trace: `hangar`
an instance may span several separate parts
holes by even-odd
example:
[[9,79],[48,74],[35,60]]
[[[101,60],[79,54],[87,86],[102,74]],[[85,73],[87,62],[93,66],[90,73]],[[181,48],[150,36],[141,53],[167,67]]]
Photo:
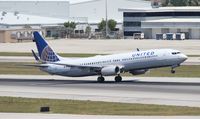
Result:
[[[57,36],[59,31],[56,34],[56,30],[61,30],[61,32],[64,30],[63,23],[67,21],[73,21],[77,23],[77,27],[75,31],[81,31],[85,32],[88,25],[92,28],[92,33],[93,33],[98,30],[98,26],[97,28],[99,22],[106,17],[105,4],[106,0],[87,0],[83,2],[74,3],[70,4],[68,0],[22,0],[24,1],[16,0],[10,0],[6,1],[0,1],[0,9],[1,17],[0,24],[1,30],[6,27],[7,31],[10,27],[13,31],[16,26],[20,27],[24,27],[29,25],[33,28],[36,26],[43,28],[45,27],[46,36],[50,37],[53,36]],[[122,34],[122,27],[123,17],[122,13],[117,10],[122,7],[131,8],[141,8],[139,7],[150,8],[151,6],[151,2],[143,0],[115,0],[113,3],[113,0],[107,0],[108,15],[108,19],[113,19],[117,21],[118,23],[116,28],[120,30],[120,34]],[[10,14],[14,14],[14,15],[13,19],[8,17]],[[40,20],[37,20],[37,23],[34,23],[36,19],[34,17],[41,18]],[[14,22],[5,22],[5,19],[9,19],[8,21],[13,21]],[[22,23],[16,25],[15,22],[20,22]],[[53,18],[54,23],[50,23],[49,21],[52,21]],[[22,19],[26,19],[27,20],[22,20]],[[54,21],[57,19],[57,22]],[[62,32],[61,35],[62,37]]]
[[5,1],[0,1],[0,11],[10,12],[23,14],[39,16],[47,17],[51,17],[63,19],[68,19],[69,17],[69,5],[70,5],[68,1],[66,0],[7,0]]
[[[106,10],[105,5],[106,0],[89,0],[91,1],[82,2],[78,3],[70,4],[70,16],[71,18],[76,17],[87,18],[89,23],[98,23],[103,19],[105,19],[106,15]],[[108,15],[108,19],[114,19],[119,22],[121,22],[123,21],[123,17],[121,12],[118,11],[119,8],[151,8],[151,2],[143,0],[107,0]]]
[[[65,21],[65,19],[58,19],[49,17],[45,17],[37,16],[32,15],[18,14],[7,12],[0,12],[0,15],[2,15],[0,18],[0,42],[16,42],[20,40],[31,40],[32,38],[32,32],[37,30],[43,32],[44,35],[49,35],[49,37],[53,37],[53,35],[57,35],[59,33],[61,37],[62,33],[62,30],[63,24]],[[58,27],[60,28],[57,28]]]
[[63,37],[65,31],[63,24],[64,22],[68,21],[69,17],[69,2],[66,0],[22,0],[24,1],[16,0],[9,0],[7,1],[0,1],[0,42],[17,42],[17,41],[22,39],[27,40],[32,38],[31,33],[36,30],[38,31],[38,30],[42,32],[47,36],[48,34],[48,37],[53,37],[58,36]]
[[[75,21],[82,22],[80,23],[82,24],[78,25],[78,29],[80,29],[85,30],[85,29],[88,24],[92,27],[92,31],[95,32],[95,30],[99,30],[97,28],[98,23],[102,21],[101,20],[106,18],[106,0],[87,0],[87,1],[76,3],[70,4],[70,18],[73,20],[74,17]],[[140,0],[107,0],[107,13],[108,19],[113,19],[118,22],[117,28],[121,30],[122,30],[123,16],[122,12],[119,12],[118,9],[121,8],[151,8],[151,3],[150,1]],[[84,24],[86,25],[83,25]]]

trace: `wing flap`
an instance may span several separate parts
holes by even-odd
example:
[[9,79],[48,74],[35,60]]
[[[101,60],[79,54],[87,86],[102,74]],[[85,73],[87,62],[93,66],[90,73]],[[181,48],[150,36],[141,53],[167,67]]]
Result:
[[52,63],[50,64],[61,65],[69,67],[73,67],[86,68],[103,68],[100,66],[88,66],[84,65],[83,67],[83,65],[79,65],[69,64],[56,62],[54,63]]
[[23,66],[32,67],[45,68],[50,66],[46,64],[45,64],[28,64]]

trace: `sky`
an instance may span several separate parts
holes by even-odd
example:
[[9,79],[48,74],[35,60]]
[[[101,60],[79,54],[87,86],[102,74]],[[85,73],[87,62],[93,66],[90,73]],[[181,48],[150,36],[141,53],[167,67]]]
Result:
[[[70,3],[77,3],[87,1],[91,1],[89,0],[59,0],[62,1],[70,1]],[[7,0],[10,1],[57,1],[55,0]],[[0,0],[1,1],[8,1],[6,0]]]

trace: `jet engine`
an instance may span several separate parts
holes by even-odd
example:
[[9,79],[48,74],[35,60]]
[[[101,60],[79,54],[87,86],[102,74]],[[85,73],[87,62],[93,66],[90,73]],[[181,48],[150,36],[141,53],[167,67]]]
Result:
[[128,72],[131,73],[133,75],[140,75],[144,74],[149,70],[146,69],[142,70],[132,70]]
[[120,68],[117,66],[109,66],[102,68],[101,73],[103,76],[110,76],[120,74]]

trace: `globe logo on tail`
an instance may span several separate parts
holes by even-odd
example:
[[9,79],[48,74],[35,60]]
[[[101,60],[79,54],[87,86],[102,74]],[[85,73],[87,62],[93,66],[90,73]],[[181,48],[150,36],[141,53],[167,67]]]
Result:
[[49,46],[48,46],[44,48],[41,55],[41,59],[44,61],[51,62],[55,62],[60,61],[58,57],[57,56]]

